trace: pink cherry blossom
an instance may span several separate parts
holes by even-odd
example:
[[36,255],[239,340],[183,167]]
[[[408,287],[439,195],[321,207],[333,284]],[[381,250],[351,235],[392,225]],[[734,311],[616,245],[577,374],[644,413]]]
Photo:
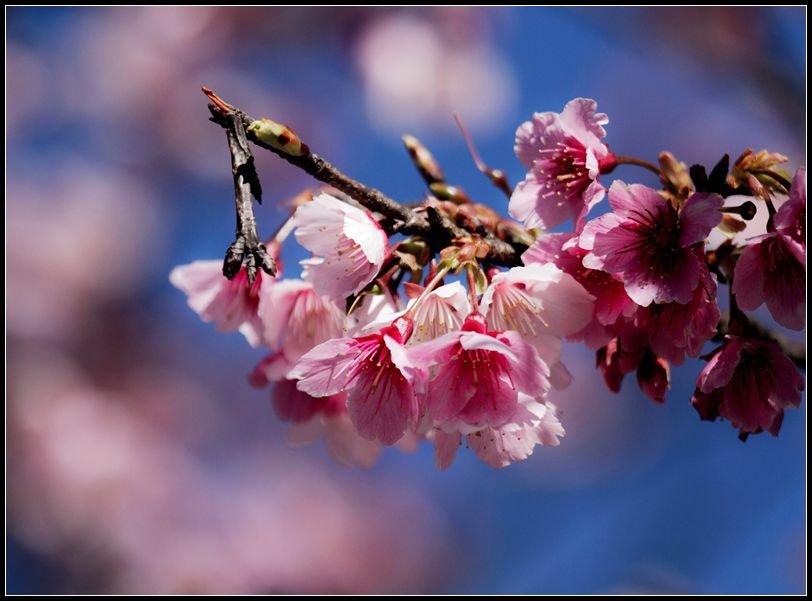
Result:
[[608,123],[608,117],[602,113],[596,113],[597,103],[590,99],[578,98],[568,102],[560,114],[551,112],[537,113],[517,129],[515,149],[518,158],[528,170],[525,180],[517,186],[511,198],[509,208],[510,215],[530,227],[550,228],[572,218],[579,231],[589,210],[603,198],[605,190],[598,180],[599,175],[611,171],[617,164],[616,158],[600,140],[607,135],[603,127]]
[[722,346],[717,349],[697,379],[697,386],[691,402],[700,415],[701,419],[713,421],[718,417],[726,419],[744,435],[767,431],[777,436],[783,419],[784,409],[788,407],[799,407],[804,386],[804,379],[791,361],[774,342],[728,335]]
[[[473,449],[479,458],[493,467],[500,468],[525,459],[533,453],[535,446],[558,446],[565,431],[558,418],[556,406],[551,403],[541,403],[526,395],[521,394],[521,401],[515,419],[498,428],[485,428],[466,435],[465,439],[468,446]],[[459,432],[449,433],[437,430],[430,434],[435,447],[435,464],[438,469],[446,470],[451,465],[462,442],[462,436]]]
[[344,312],[328,297],[317,294],[311,283],[298,280],[282,280],[271,286],[264,287],[260,292],[258,312],[264,327],[264,339],[272,348],[282,350],[289,360],[294,361],[318,344],[342,335],[347,322]]
[[298,389],[315,397],[322,397],[347,392],[349,414],[360,434],[370,440],[376,440],[386,445],[392,445],[400,439],[408,429],[414,430],[421,413],[419,400],[413,385],[423,376],[407,353],[404,345],[414,328],[411,320],[402,316],[377,333],[355,338],[338,338],[322,343],[304,355],[288,374],[289,378],[298,380]]
[[[640,307],[635,318],[637,326],[646,332],[649,346],[659,356],[677,365],[684,361],[685,355],[695,357],[699,355],[704,344],[715,335],[720,316],[720,311],[716,300],[717,288],[715,275],[711,274],[703,261],[700,266],[700,274],[699,284],[694,291],[690,302],[683,304],[674,302],[662,304],[652,304],[647,307]],[[703,251],[697,249],[698,255]]]
[[496,274],[481,299],[481,309],[486,316],[488,325],[492,330],[518,332],[526,341],[531,343],[551,370],[551,384],[557,388],[567,387],[571,380],[569,373],[560,361],[562,346],[560,337],[574,334],[582,329],[592,318],[594,299],[575,279],[552,264],[535,264],[523,267],[518,267]]
[[411,317],[415,327],[413,334],[409,341],[410,345],[422,343],[439,337],[449,332],[460,328],[466,315],[470,312],[470,306],[465,288],[458,281],[435,288],[423,297],[418,305],[413,304],[423,291],[422,287],[406,284],[408,293],[417,296],[409,304],[407,309],[414,307]]
[[643,307],[654,303],[690,303],[701,276],[701,260],[694,251],[721,219],[718,209],[724,204],[720,195],[709,193],[694,193],[679,210],[654,190],[639,184],[628,185],[616,180],[609,190],[609,200],[613,211],[588,223],[580,239],[580,245],[591,251],[584,258],[584,265],[589,268],[602,270],[620,277],[630,298]]
[[387,235],[369,213],[339,200],[327,194],[323,193],[298,208],[295,215],[296,228],[295,235],[298,242],[317,256],[303,261],[303,279],[312,282],[317,292],[337,300],[358,292],[368,285],[377,274],[383,262],[388,246]]
[[258,364],[249,376],[249,382],[256,387],[273,386],[271,397],[274,411],[283,422],[289,422],[288,443],[292,446],[303,446],[321,439],[330,454],[340,463],[350,466],[372,467],[380,454],[381,446],[360,436],[349,418],[346,401],[347,395],[343,393],[316,398],[297,389],[296,381],[285,378],[293,365],[281,351],[271,354]]
[[232,280],[228,280],[222,273],[222,261],[196,261],[189,264],[175,267],[170,274],[170,282],[188,296],[187,303],[206,322],[214,322],[216,329],[221,332],[231,332],[239,330],[253,347],[259,345],[262,339],[263,327],[258,314],[260,290],[274,287],[272,278],[260,270],[253,285],[248,285],[247,269],[243,266]]
[[587,268],[583,264],[583,257],[589,252],[578,244],[579,236],[565,233],[559,234],[543,234],[522,256],[522,261],[527,265],[552,263],[575,279],[595,299],[591,319],[580,331],[568,336],[571,340],[582,340],[589,348],[596,349],[606,345],[618,332],[614,325],[633,317],[639,307],[628,296],[621,280],[617,277],[600,270]]
[[775,232],[749,239],[736,265],[734,274],[733,289],[739,307],[745,310],[754,310],[765,302],[773,318],[780,324],[790,329],[801,330],[805,324],[806,293],[805,218],[806,192],[805,169],[800,168],[793,179],[789,199],[780,208],[774,218]]
[[516,413],[520,392],[542,400],[550,388],[550,369],[531,345],[525,342],[517,332],[487,332],[485,318],[479,314],[471,314],[466,319],[460,331],[452,332],[429,342],[411,348],[408,354],[414,363],[427,368],[438,365],[435,375],[426,385],[428,411],[434,423],[443,430],[469,432],[488,427],[501,427]]

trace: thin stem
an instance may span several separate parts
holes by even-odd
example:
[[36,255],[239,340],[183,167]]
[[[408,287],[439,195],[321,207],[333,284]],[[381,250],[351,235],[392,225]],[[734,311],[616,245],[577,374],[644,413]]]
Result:
[[478,152],[471,136],[458,113],[454,113],[453,116],[462,134],[471,155],[479,171],[488,177],[494,185],[506,195],[509,200],[512,196],[512,190],[510,186],[505,173],[501,170],[488,167],[481,158]]
[[415,301],[411,308],[409,309],[408,314],[412,314],[433,289],[434,289],[450,270],[448,267],[444,267],[439,270],[432,280],[428,283],[424,289]]
[[650,171],[659,176],[661,176],[661,172],[659,168],[653,164],[645,160],[632,157],[622,156],[615,156],[618,164],[623,164],[634,165],[642,167]]
[[479,305],[476,292],[476,278],[472,268],[470,267],[466,269],[467,281],[472,309],[472,313],[479,313]]

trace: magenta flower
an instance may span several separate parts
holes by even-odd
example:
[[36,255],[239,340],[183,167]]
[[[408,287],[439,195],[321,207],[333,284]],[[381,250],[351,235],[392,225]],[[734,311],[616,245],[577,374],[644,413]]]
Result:
[[615,325],[633,317],[638,307],[627,295],[622,282],[615,276],[600,270],[587,268],[583,264],[583,257],[589,252],[578,245],[578,235],[562,234],[542,234],[522,256],[523,262],[527,265],[552,263],[573,277],[595,299],[591,318],[581,330],[568,336],[572,340],[582,340],[589,348],[597,349],[607,344],[617,333]]
[[[537,445],[546,446],[558,446],[565,431],[558,418],[556,408],[552,403],[541,403],[521,393],[519,410],[513,420],[498,428],[486,428],[466,435],[466,441],[480,459],[493,467],[500,468],[525,459],[531,455]],[[435,463],[437,468],[445,470],[450,466],[461,443],[461,433],[448,433],[437,430],[431,434],[435,447]]]
[[347,403],[350,417],[361,435],[370,440],[377,440],[385,445],[392,445],[400,439],[408,429],[414,430],[421,413],[419,400],[414,387],[423,376],[407,353],[404,345],[411,335],[413,325],[410,319],[402,316],[378,333],[355,338],[336,338],[320,344],[300,358],[287,377],[298,380],[297,389],[315,397],[323,397],[348,392]]
[[174,267],[169,277],[171,283],[187,295],[188,305],[206,322],[214,322],[217,331],[222,332],[240,331],[252,346],[258,346],[262,342],[263,327],[258,314],[260,291],[274,287],[273,278],[260,270],[253,284],[249,286],[246,268],[242,267],[232,280],[228,280],[222,273],[222,261],[196,261],[190,264]]
[[754,310],[765,302],[773,318],[780,324],[790,329],[801,330],[805,324],[806,289],[805,222],[806,188],[805,168],[800,168],[793,179],[789,198],[780,208],[774,217],[775,232],[749,239],[737,263],[734,274],[733,289],[739,307],[745,310]]
[[591,251],[584,258],[584,265],[589,268],[602,270],[620,277],[630,298],[642,307],[654,303],[689,303],[700,281],[702,261],[694,251],[721,220],[719,209],[724,202],[720,195],[709,193],[694,193],[679,210],[654,190],[639,184],[628,185],[616,180],[609,190],[609,200],[613,211],[588,223],[580,239],[581,246]]
[[377,274],[383,262],[388,244],[388,238],[380,226],[369,213],[339,200],[327,194],[321,194],[297,209],[295,216],[296,227],[295,234],[298,242],[317,256],[301,262],[304,267],[302,278],[312,282],[317,292],[338,300],[358,292],[368,285]]
[[718,417],[726,418],[735,427],[739,429],[742,436],[767,431],[775,436],[779,433],[785,407],[799,407],[804,386],[804,379],[791,361],[774,342],[728,335],[722,346],[717,349],[697,379],[697,386],[691,402],[700,415],[701,419],[713,421]]
[[648,398],[657,403],[665,402],[665,395],[670,385],[670,366],[666,360],[656,355],[646,344],[645,339],[639,329],[629,327],[621,336],[614,338],[596,352],[596,366],[600,369],[609,390],[615,393],[619,393],[623,379],[629,373],[636,370],[638,383],[641,390]]
[[695,357],[701,352],[703,345],[715,335],[720,316],[716,293],[716,276],[710,273],[706,265],[701,262],[699,284],[694,291],[690,302],[683,304],[676,303],[654,304],[639,308],[635,320],[636,325],[647,333],[648,343],[654,353],[677,365],[681,364],[686,356]]
[[345,393],[316,398],[297,389],[296,381],[285,378],[293,364],[280,352],[276,352],[263,359],[249,376],[249,382],[256,387],[273,386],[271,397],[274,410],[280,419],[291,424],[288,433],[288,444],[292,446],[303,446],[321,439],[330,454],[340,463],[350,466],[372,467],[380,454],[381,446],[360,436],[349,418]]
[[321,296],[316,293],[312,284],[299,280],[285,280],[277,282],[274,286],[266,286],[260,291],[258,312],[264,327],[264,340],[271,348],[281,350],[290,361],[295,361],[315,346],[330,339],[341,336],[347,323],[347,319],[343,311],[328,296]]
[[608,124],[608,116],[596,112],[597,103],[592,99],[577,98],[568,103],[560,114],[551,112],[537,113],[517,129],[515,149],[518,158],[528,170],[525,180],[517,186],[511,198],[509,208],[510,215],[530,227],[550,228],[572,218],[577,230],[581,228],[590,209],[602,199],[605,193],[604,187],[598,182],[599,175],[611,171],[617,164],[616,158],[600,140],[607,134],[602,126]]
[[409,354],[411,362],[427,368],[438,365],[435,375],[427,384],[427,408],[434,424],[446,431],[472,432],[487,427],[498,427],[507,423],[517,410],[520,392],[542,400],[550,388],[550,370],[531,345],[526,343],[517,332],[487,332],[484,316],[472,313],[466,319],[460,331],[452,332],[430,342],[410,348]]

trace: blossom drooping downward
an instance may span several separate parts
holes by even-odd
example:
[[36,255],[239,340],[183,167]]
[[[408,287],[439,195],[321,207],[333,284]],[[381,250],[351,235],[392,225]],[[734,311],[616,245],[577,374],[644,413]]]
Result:
[[414,430],[420,415],[419,399],[415,392],[415,385],[420,373],[415,364],[407,354],[404,345],[411,335],[413,325],[410,319],[401,317],[378,333],[355,338],[336,338],[318,345],[299,359],[287,377],[298,380],[298,389],[315,397],[322,397],[348,392],[347,403],[350,417],[361,435],[370,440],[376,440],[385,445],[391,445],[400,440],[408,429]]
[[715,420],[718,416],[726,419],[744,435],[768,431],[774,435],[778,434],[786,407],[799,407],[804,383],[803,378],[791,361],[774,342],[728,335],[723,345],[714,354],[697,379],[697,386],[691,402],[703,420]]
[[733,289],[740,308],[753,311],[765,302],[773,318],[782,325],[790,329],[801,330],[805,324],[806,292],[806,252],[805,229],[806,185],[805,168],[800,168],[792,181],[789,198],[780,208],[774,217],[775,232],[756,237],[749,240],[736,265]]
[[550,370],[531,345],[525,342],[517,332],[488,332],[484,317],[479,314],[471,314],[466,319],[460,331],[452,332],[434,340],[411,348],[409,354],[412,362],[425,368],[439,366],[426,388],[427,408],[432,421],[438,428],[450,432],[471,432],[487,427],[500,427],[516,414],[520,392],[538,398],[543,398],[549,390]]
[[509,209],[510,215],[530,227],[550,228],[572,218],[579,231],[589,210],[603,198],[605,190],[598,180],[599,174],[611,171],[617,164],[615,157],[600,140],[607,135],[603,127],[608,123],[608,117],[602,113],[596,113],[597,103],[590,99],[578,98],[569,102],[561,113],[536,113],[531,120],[524,123],[517,129],[515,148],[517,156],[528,170],[524,181],[518,184],[511,197]]
[[709,193],[694,193],[679,210],[654,190],[639,184],[628,185],[616,180],[609,190],[609,200],[613,211],[588,223],[581,238],[581,245],[591,251],[584,259],[584,265],[593,269],[599,269],[620,277],[630,298],[642,306],[667,302],[689,303],[700,280],[701,260],[694,251],[721,220],[719,209],[724,202],[720,195]]
[[273,278],[260,270],[253,284],[249,285],[246,267],[242,267],[232,280],[228,280],[222,273],[222,261],[196,261],[189,264],[175,267],[170,274],[170,282],[187,295],[189,305],[205,322],[214,322],[216,329],[221,332],[231,332],[239,330],[253,347],[259,345],[262,339],[263,327],[258,312],[260,291],[274,286]]
[[301,261],[304,267],[303,278],[312,283],[318,293],[338,299],[358,292],[368,285],[377,274],[383,262],[388,244],[388,238],[380,226],[369,213],[323,193],[298,208],[295,217],[296,226],[295,235],[298,242],[317,256]]
[[312,284],[299,280],[283,280],[261,290],[258,310],[264,326],[264,340],[272,348],[281,350],[290,361],[294,361],[318,344],[341,335],[347,320],[345,314],[329,297],[317,295]]

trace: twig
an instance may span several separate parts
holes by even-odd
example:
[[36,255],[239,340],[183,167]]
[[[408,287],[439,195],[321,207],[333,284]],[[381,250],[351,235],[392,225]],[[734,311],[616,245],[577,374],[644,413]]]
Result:
[[478,170],[491,180],[491,182],[510,199],[512,196],[512,189],[508,181],[506,174],[500,169],[496,169],[488,167],[481,158],[478,152],[471,136],[458,113],[454,113],[453,116],[461,132],[472,157]]
[[252,196],[261,202],[261,187],[255,169],[253,157],[248,146],[244,127],[242,121],[235,113],[224,117],[226,131],[231,157],[235,196],[236,222],[236,238],[227,251],[223,266],[223,273],[229,280],[234,278],[245,261],[249,284],[253,284],[256,277],[258,267],[273,276],[277,271],[275,263],[260,240],[253,211]]
[[[259,146],[276,154],[321,182],[328,184],[350,196],[370,211],[376,212],[392,220],[395,224],[393,230],[406,234],[423,236],[433,245],[439,240],[470,237],[472,233],[456,225],[444,214],[432,223],[424,215],[405,206],[390,198],[377,189],[367,186],[346,175],[317,154],[310,151],[306,144],[301,145],[301,154],[295,154],[276,147],[259,139],[254,132],[249,130],[249,126],[257,121],[242,111],[223,101],[210,90],[204,88],[204,92],[213,102],[208,106],[212,114],[212,121],[228,129],[232,114],[241,121],[248,140]],[[520,265],[520,251],[506,242],[488,234],[482,238],[491,247],[486,259],[496,265],[511,266]],[[433,250],[438,251],[443,247],[433,246]]]
[[653,164],[645,160],[632,157],[622,156],[616,156],[617,164],[620,165],[624,164],[640,166],[654,173],[659,176],[663,175],[662,174],[659,168]]

